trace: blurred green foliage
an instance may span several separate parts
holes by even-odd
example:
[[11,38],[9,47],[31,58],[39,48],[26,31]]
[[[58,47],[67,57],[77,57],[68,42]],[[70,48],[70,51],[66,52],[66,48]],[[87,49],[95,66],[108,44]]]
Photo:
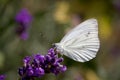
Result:
[[[18,67],[22,65],[22,60],[25,56],[30,55],[36,54],[37,53],[46,54],[48,49],[51,47],[53,43],[59,42],[66,32],[73,28],[74,26],[83,21],[89,18],[95,18],[98,20],[99,26],[99,34],[101,45],[101,47],[96,58],[88,62],[84,63],[76,62],[70,59],[65,57],[65,61],[64,64],[68,65],[68,69],[66,72],[56,76],[49,74],[41,78],[43,80],[96,80],[120,80],[120,71],[119,69],[120,65],[119,60],[120,62],[120,37],[119,39],[120,31],[120,1],[118,0],[28,0],[0,0],[0,74],[4,74],[7,76],[7,80],[17,80],[19,77],[17,71]],[[29,39],[25,41],[21,40],[15,33],[15,27],[17,27],[16,22],[15,24],[14,18],[17,12],[18,11],[23,8],[27,8],[30,11],[34,18],[29,31]]]

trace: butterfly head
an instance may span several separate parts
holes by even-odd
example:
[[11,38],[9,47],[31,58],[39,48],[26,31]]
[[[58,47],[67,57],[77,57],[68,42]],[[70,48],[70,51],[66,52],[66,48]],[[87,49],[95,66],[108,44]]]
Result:
[[62,54],[64,50],[63,45],[60,44],[60,43],[57,43],[53,44],[53,45],[58,53]]

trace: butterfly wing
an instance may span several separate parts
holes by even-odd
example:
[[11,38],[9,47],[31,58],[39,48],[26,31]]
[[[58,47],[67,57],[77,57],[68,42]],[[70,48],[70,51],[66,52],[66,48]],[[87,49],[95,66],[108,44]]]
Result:
[[99,48],[100,42],[99,44],[98,33],[98,24],[96,19],[91,19],[87,20],[80,24],[72,30],[66,34],[60,42],[61,43],[56,43],[55,45],[59,53],[60,52],[62,54],[67,56],[72,59],[76,61],[83,62],[89,61],[89,60],[93,59],[96,55]]

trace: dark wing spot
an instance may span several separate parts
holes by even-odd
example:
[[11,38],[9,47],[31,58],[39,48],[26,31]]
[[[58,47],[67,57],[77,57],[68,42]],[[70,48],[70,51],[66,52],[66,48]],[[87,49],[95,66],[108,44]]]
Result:
[[90,32],[87,32],[86,36],[87,38],[90,34]]

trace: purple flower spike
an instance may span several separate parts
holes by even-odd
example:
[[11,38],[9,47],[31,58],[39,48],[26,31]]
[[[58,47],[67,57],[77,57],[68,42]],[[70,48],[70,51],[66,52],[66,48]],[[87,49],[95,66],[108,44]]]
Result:
[[5,80],[5,76],[4,75],[0,75],[0,80]]
[[39,78],[48,73],[52,73],[56,75],[57,75],[62,72],[65,72],[67,69],[68,68],[60,63],[63,62],[64,59],[63,58],[59,58],[57,54],[57,52],[56,54],[53,48],[52,48],[47,52],[49,53],[45,55],[37,54],[32,56],[32,58],[28,56],[23,59],[24,64],[23,67],[20,67],[18,72],[21,77],[22,80],[34,80],[34,78]]
[[15,17],[15,20],[18,25],[16,28],[16,32],[19,37],[23,40],[27,40],[29,35],[28,34],[28,30],[30,26],[30,24],[32,21],[32,17],[30,13],[29,13],[27,9],[21,9],[23,10],[19,11]]
[[[32,20],[32,16],[31,15],[28,11],[27,9],[22,9],[22,10],[18,12],[15,18],[16,22],[21,23],[24,25],[25,25],[29,24]],[[26,27],[27,27],[27,26],[26,25]]]

